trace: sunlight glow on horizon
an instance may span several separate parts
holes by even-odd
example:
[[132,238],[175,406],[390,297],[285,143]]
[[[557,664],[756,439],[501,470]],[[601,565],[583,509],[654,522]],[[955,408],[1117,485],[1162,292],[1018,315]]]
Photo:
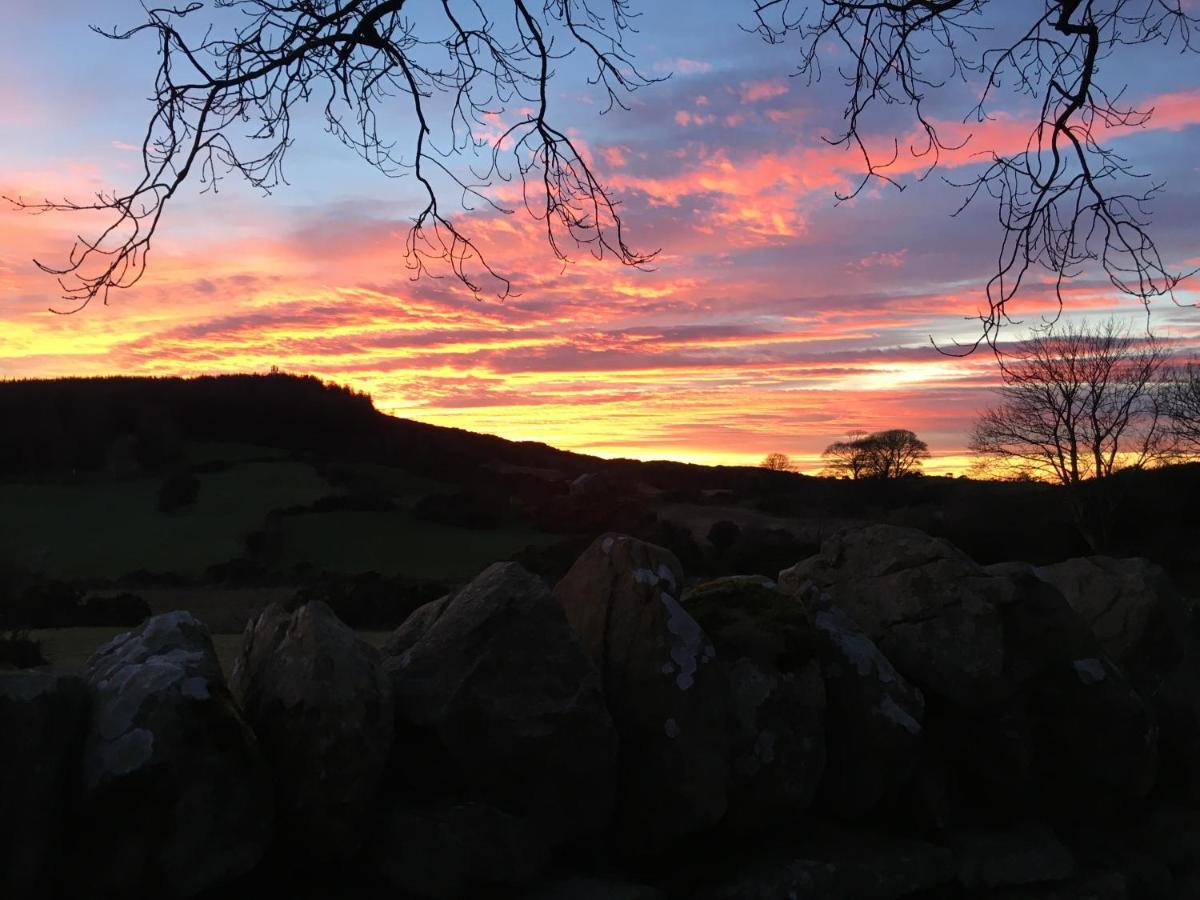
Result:
[[[987,349],[959,360],[938,351],[974,339],[998,240],[994,209],[983,204],[951,219],[962,196],[935,177],[902,193],[876,186],[837,206],[833,194],[853,184],[862,161],[823,141],[834,107],[829,84],[809,88],[788,78],[793,59],[764,51],[752,35],[722,36],[710,27],[724,7],[709,0],[658,45],[644,40],[649,69],[676,73],[669,81],[637,95],[629,112],[599,117],[574,93],[559,98],[604,181],[613,188],[635,244],[663,251],[649,272],[579,255],[570,266],[554,261],[536,222],[479,211],[459,215],[519,291],[507,300],[477,300],[450,278],[411,280],[402,253],[412,187],[382,177],[317,133],[298,134],[292,187],[264,199],[229,181],[215,197],[193,190],[169,208],[143,283],[72,316],[58,316],[55,283],[29,261],[62,259],[87,220],[28,215],[0,205],[0,378],[119,374],[183,376],[281,369],[347,385],[371,394],[378,409],[394,415],[602,456],[755,466],[768,452],[786,452],[810,475],[822,469],[820,450],[854,430],[911,429],[930,444],[929,474],[967,473],[967,432],[998,381]],[[127,74],[85,30],[62,39],[55,13],[29,9],[29,33],[4,35],[7,64],[44,74],[0,113],[0,195],[87,197],[129,178],[146,110],[141,91],[128,94]],[[1175,72],[1132,96],[1157,110],[1148,127],[1113,133],[1123,151],[1141,153],[1172,189],[1155,209],[1155,232],[1173,259],[1200,259],[1200,189],[1193,149],[1200,132],[1200,72]],[[1028,138],[1014,122],[1015,105],[970,128],[935,109],[938,119],[975,134],[973,145],[946,153],[943,172],[959,176],[977,164],[975,146],[1015,147]],[[1142,328],[1141,309],[1086,272],[1067,286],[1068,319],[1115,314]],[[1196,284],[1178,294],[1184,308],[1156,304],[1154,329],[1188,355],[1200,348]],[[1052,284],[1032,276],[1013,313],[1028,326],[1057,311]],[[128,17],[123,0],[99,0],[87,15]],[[897,170],[911,179],[921,167],[902,153]]]

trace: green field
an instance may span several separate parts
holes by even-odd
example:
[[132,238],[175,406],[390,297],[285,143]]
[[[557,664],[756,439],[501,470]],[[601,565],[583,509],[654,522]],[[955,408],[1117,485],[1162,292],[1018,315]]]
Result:
[[[243,444],[204,443],[187,446],[188,462],[198,466],[199,493],[194,503],[167,514],[158,509],[158,497],[165,476],[93,479],[66,483],[0,483],[0,563],[66,580],[114,579],[139,571],[171,573],[191,578],[203,575],[208,567],[248,555],[246,536],[268,530],[269,564],[285,582],[295,571],[355,574],[367,572],[461,581],[530,545],[549,543],[553,537],[516,523],[489,529],[469,529],[423,521],[409,512],[416,501],[430,494],[453,491],[453,487],[390,466],[350,461],[327,462],[321,468],[285,457],[282,450]],[[267,518],[272,511],[307,506],[318,499],[338,495],[387,499],[396,509],[381,511],[335,510]],[[225,610],[218,613],[220,629],[226,627]],[[233,609],[233,619],[245,621],[240,610]]]
[[161,477],[71,484],[0,484],[0,561],[63,578],[113,578],[138,569],[198,576],[208,566],[243,554],[245,534],[260,527],[267,513],[278,507],[307,504],[332,491],[309,464],[281,460],[241,463],[225,471],[201,474],[197,502],[175,513],[165,514],[156,508]]
[[423,521],[403,510],[383,512],[336,511],[287,517],[281,523],[282,566],[286,568],[305,561],[318,569],[348,573],[375,571],[387,575],[402,574],[420,578],[440,578],[454,580],[468,578],[494,562],[507,559],[526,546],[551,543],[553,536],[526,528],[466,529]]

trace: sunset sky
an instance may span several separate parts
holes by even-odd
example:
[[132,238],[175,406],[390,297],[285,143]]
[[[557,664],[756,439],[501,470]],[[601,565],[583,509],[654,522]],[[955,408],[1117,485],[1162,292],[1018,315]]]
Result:
[[[631,46],[645,72],[672,77],[631,97],[631,110],[598,115],[604,103],[572,60],[562,63],[551,100],[623,205],[632,242],[661,252],[651,272],[581,256],[563,267],[525,219],[476,213],[467,217],[519,295],[476,299],[453,279],[411,281],[404,264],[404,234],[417,207],[411,183],[384,178],[323,132],[318,114],[298,125],[287,171],[291,184],[264,198],[229,179],[214,196],[193,185],[167,211],[143,283],[73,315],[57,315],[59,287],[30,260],[61,261],[76,234],[95,226],[87,217],[32,216],[0,204],[0,377],[264,371],[274,366],[366,389],[386,413],[603,455],[752,464],[774,450],[816,471],[822,447],[856,429],[911,428],[931,445],[933,472],[964,471],[966,432],[996,381],[995,362],[987,352],[956,360],[930,346],[972,339],[999,238],[994,207],[983,203],[952,219],[962,193],[935,176],[902,192],[875,187],[839,207],[833,194],[852,185],[862,160],[820,140],[839,128],[843,97],[837,77],[812,85],[793,77],[794,47],[770,47],[737,26],[750,23],[750,0],[699,0],[684,4],[646,1]],[[143,18],[133,0],[13,0],[0,39],[0,195],[79,197],[132,184],[157,60],[150,37],[116,45],[88,31],[88,24],[129,26]],[[1147,127],[1112,131],[1113,145],[1168,186],[1154,207],[1154,233],[1166,258],[1181,269],[1200,263],[1200,57],[1135,49],[1105,64],[1108,83],[1128,81],[1130,102],[1157,110]],[[978,161],[971,148],[1024,143],[1020,101],[1004,97],[996,119],[981,126],[955,124],[970,106],[971,88],[954,85],[935,111],[951,133],[974,138],[939,171],[953,181],[967,180]],[[1154,307],[1152,329],[1189,354],[1200,340],[1200,281]],[[1117,313],[1144,330],[1142,309],[1100,280],[1081,278],[1071,288],[1072,315]],[[1049,309],[1046,285],[1032,285],[1011,313],[1032,323]],[[911,133],[911,121],[898,112],[872,123],[880,136]],[[402,138],[409,123],[398,114],[392,132]]]

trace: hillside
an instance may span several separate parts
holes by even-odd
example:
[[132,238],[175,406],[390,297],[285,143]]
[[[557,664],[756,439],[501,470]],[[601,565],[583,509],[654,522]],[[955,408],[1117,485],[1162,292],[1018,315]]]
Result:
[[[600,459],[547,447],[385,416],[362,394],[309,377],[274,374],[188,378],[109,378],[0,382],[0,414],[8,426],[0,435],[0,562],[49,576],[91,583],[306,583],[325,575],[379,574],[459,583],[496,558],[516,558],[550,578],[595,534],[609,529],[631,532],[672,548],[692,572],[758,571],[769,575],[815,549],[821,538],[847,523],[878,521],[917,527],[952,539],[982,563],[1019,559],[1041,563],[1087,553],[1054,487],[929,477],[884,484],[844,482],[748,468]],[[1114,555],[1148,555],[1188,581],[1195,577],[1196,524],[1191,499],[1200,496],[1200,465],[1121,475]],[[725,531],[710,542],[710,530],[720,522]]]

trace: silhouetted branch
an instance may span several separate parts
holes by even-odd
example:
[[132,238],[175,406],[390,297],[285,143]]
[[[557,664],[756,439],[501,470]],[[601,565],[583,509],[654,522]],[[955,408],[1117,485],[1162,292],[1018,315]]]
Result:
[[954,79],[982,78],[981,98],[967,118],[986,121],[995,90],[1008,83],[1019,93],[1042,100],[1023,149],[983,147],[977,150],[988,163],[981,173],[965,182],[964,208],[984,194],[996,204],[1002,236],[995,272],[988,282],[980,339],[964,348],[968,353],[984,341],[994,345],[1000,326],[1009,320],[1006,309],[1034,268],[1051,272],[1060,308],[1066,283],[1097,262],[1114,288],[1147,304],[1156,296],[1171,295],[1186,273],[1168,268],[1149,233],[1149,204],[1163,186],[1153,182],[1137,186],[1147,178],[1101,139],[1104,129],[1145,126],[1154,110],[1138,110],[1121,102],[1124,88],[1108,89],[1099,81],[1103,61],[1124,47],[1155,42],[1194,53],[1193,32],[1200,20],[1186,11],[1183,0],[1051,0],[1023,7],[1032,18],[1010,45],[984,49],[979,56],[968,56],[962,48],[977,45],[985,34],[985,14],[1012,17],[1013,4],[976,0],[755,0],[756,30],[771,44],[792,37],[799,40],[798,74],[817,80],[822,76],[821,59],[833,42],[849,55],[850,65],[838,71],[848,90],[844,130],[830,143],[857,149],[864,161],[864,176],[841,200],[856,196],[874,179],[904,188],[890,172],[902,153],[898,140],[887,158],[876,158],[864,139],[865,117],[874,106],[900,104],[912,107],[920,139],[907,149],[912,157],[925,160],[924,179],[952,146],[941,139],[937,122],[926,111],[927,95]]
[[[13,199],[18,206],[37,212],[94,210],[112,213],[112,220],[97,236],[78,238],[65,264],[38,266],[59,278],[65,296],[79,307],[139,282],[166,204],[191,177],[215,193],[221,180],[235,173],[266,194],[285,182],[284,161],[293,141],[293,113],[301,104],[320,103],[328,131],[372,166],[392,177],[412,175],[425,198],[406,240],[407,265],[416,278],[437,260],[477,294],[489,278],[504,297],[512,285],[485,257],[464,224],[444,207],[446,193],[458,194],[467,210],[479,205],[501,214],[513,213],[494,189],[519,177],[525,209],[543,224],[552,252],[565,261],[571,244],[642,267],[655,256],[629,246],[617,203],[596,176],[580,147],[554,123],[548,92],[553,62],[574,51],[586,54],[596,65],[590,81],[607,96],[607,108],[625,105],[625,95],[653,81],[638,70],[623,41],[634,19],[627,0],[545,0],[537,9],[525,1],[436,0],[411,19],[407,0],[218,0],[214,5],[243,14],[242,22],[225,37],[209,28],[194,38],[192,26],[204,4],[146,9],[147,21],[126,31],[93,29],[118,42],[149,32],[157,39],[160,62],[154,89],[154,109],[142,140],[142,177],[129,192],[102,192],[89,202]],[[401,100],[412,124],[401,139],[390,139],[380,130],[394,100]],[[454,164],[460,157],[483,160],[482,168]]]

